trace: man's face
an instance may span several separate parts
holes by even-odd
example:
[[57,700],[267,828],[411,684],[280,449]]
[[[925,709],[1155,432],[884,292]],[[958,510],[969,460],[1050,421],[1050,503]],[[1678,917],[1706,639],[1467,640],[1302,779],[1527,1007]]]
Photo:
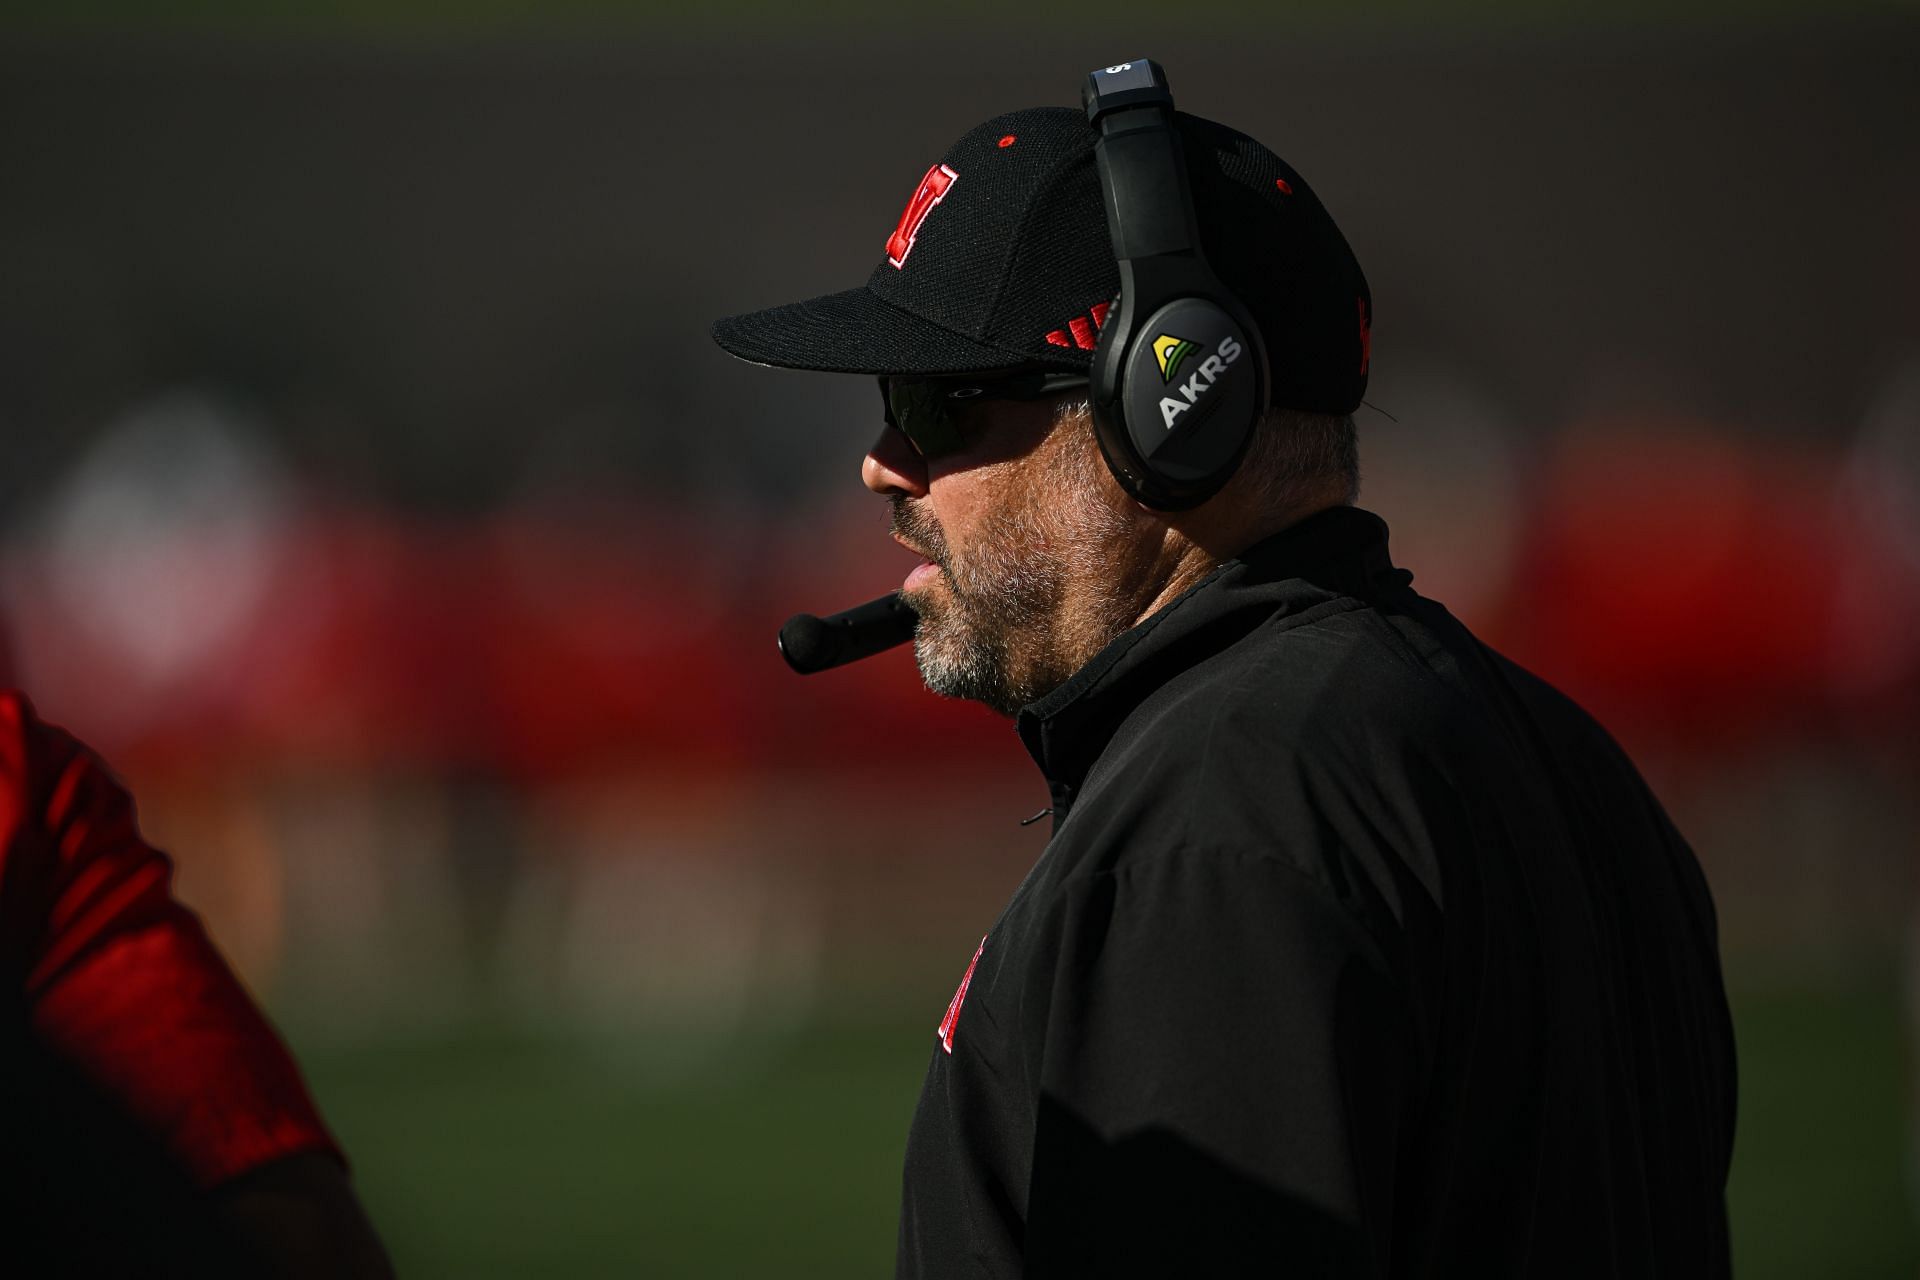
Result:
[[1131,510],[1106,472],[1083,416],[1070,416],[1055,429],[1059,401],[981,401],[959,409],[960,448],[927,460],[897,430],[887,429],[869,452],[861,470],[864,484],[893,503],[893,536],[927,561],[908,576],[902,596],[921,618],[915,640],[917,662],[929,688],[940,695],[977,700],[1007,715],[1052,689],[1131,621],[1114,588],[1119,557],[1131,525]]

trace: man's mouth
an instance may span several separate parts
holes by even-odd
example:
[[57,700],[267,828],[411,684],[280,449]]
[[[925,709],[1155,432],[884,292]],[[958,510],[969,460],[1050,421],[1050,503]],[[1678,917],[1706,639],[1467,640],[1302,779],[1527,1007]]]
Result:
[[909,542],[896,532],[890,535],[899,545],[928,562],[933,562],[933,558],[929,553]]
[[930,554],[909,542],[896,532],[890,535],[901,546],[919,557],[922,562],[909,572],[901,587],[902,592],[909,592],[930,582],[942,572],[941,567]]
[[940,567],[930,561],[925,561],[911,570],[903,582],[901,591],[909,592],[930,582],[941,573]]

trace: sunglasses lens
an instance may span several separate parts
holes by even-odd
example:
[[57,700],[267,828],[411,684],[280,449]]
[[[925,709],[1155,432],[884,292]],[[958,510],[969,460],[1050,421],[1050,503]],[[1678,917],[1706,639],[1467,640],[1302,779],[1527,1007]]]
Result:
[[1029,371],[1010,374],[959,375],[943,378],[879,377],[888,425],[900,431],[924,457],[930,458],[960,451],[964,442],[958,419],[959,409],[976,400],[1034,400],[1087,385],[1087,379],[1081,375]]
[[960,447],[961,437],[941,387],[925,381],[907,378],[885,379],[886,398],[893,424],[926,458],[956,451]]

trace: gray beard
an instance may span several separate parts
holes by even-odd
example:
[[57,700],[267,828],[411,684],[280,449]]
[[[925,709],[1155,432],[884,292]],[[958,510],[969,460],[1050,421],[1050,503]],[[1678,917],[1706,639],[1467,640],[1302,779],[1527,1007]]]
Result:
[[955,620],[951,610],[935,608],[923,611],[915,643],[916,662],[926,687],[938,696],[979,702],[1008,717],[1042,694],[1044,690],[1013,677],[1005,646]]
[[915,657],[924,682],[936,695],[976,701],[1008,717],[1055,686],[1068,674],[1053,672],[1044,652],[1049,622],[1058,611],[1067,578],[1061,566],[1038,554],[1020,554],[1009,530],[995,529],[986,550],[958,567],[949,558],[940,562],[949,589],[946,593],[916,592],[907,600],[920,616],[915,638]]
[[905,598],[920,617],[915,638],[915,658],[926,687],[939,696],[977,701],[1007,717],[1062,684],[1088,658],[1129,624],[1114,599],[1091,618],[1066,618],[1064,609],[1069,585],[1084,574],[1100,581],[1112,573],[1101,561],[1125,529],[1119,517],[1102,508],[1074,504],[1081,495],[1064,484],[1053,490],[1058,505],[1050,509],[1033,503],[997,515],[964,563],[955,563],[938,528],[902,500],[894,501],[894,528],[910,542],[930,552],[945,577],[947,591],[920,590]]

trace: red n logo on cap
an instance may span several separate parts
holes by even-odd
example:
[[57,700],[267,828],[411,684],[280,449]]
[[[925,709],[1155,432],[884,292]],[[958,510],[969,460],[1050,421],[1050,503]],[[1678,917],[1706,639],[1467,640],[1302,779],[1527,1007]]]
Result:
[[958,177],[957,173],[945,164],[936,164],[927,171],[902,215],[886,246],[889,263],[896,268],[901,268],[912,249],[920,227],[934,206],[941,202]]

